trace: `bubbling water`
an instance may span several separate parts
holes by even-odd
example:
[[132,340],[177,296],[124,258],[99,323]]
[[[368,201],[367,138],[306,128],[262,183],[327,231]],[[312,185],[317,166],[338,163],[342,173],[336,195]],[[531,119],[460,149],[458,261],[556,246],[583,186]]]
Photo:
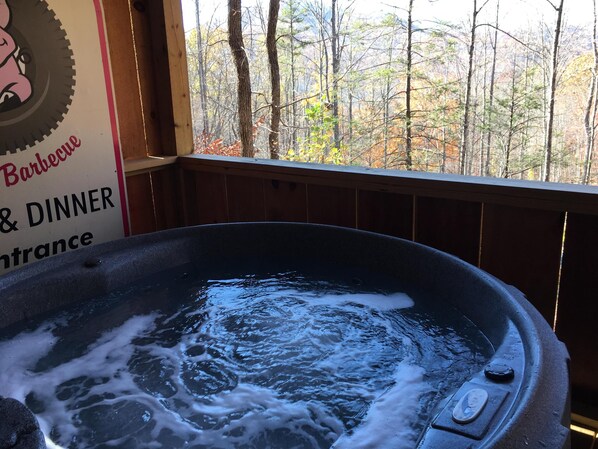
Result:
[[481,368],[493,351],[488,342],[471,323],[457,313],[446,310],[439,314],[416,303],[405,294],[386,291],[360,291],[359,287],[315,279],[293,272],[266,276],[246,276],[233,279],[203,280],[193,277],[145,284],[66,310],[48,320],[6,335],[0,343],[0,394],[25,402],[38,418],[50,448],[218,448],[222,449],[297,448],[412,448],[438,400]]

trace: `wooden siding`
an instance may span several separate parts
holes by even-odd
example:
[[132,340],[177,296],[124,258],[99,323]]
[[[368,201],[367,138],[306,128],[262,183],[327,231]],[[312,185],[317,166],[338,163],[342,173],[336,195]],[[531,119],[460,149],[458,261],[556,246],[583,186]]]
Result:
[[481,222],[481,203],[444,198],[416,197],[416,222],[415,241],[441,250],[454,255],[474,265],[478,265]]
[[131,175],[126,177],[129,206],[131,221],[131,231],[133,235],[148,233],[180,226],[183,220],[179,194],[180,190],[176,167],[172,166],[160,170]]
[[183,206],[177,203],[178,193],[183,187],[171,160],[163,157],[192,153],[191,113],[188,98],[188,85],[181,5],[179,0],[152,1],[148,0],[125,1],[119,0],[103,0],[117,109],[122,156],[125,162],[127,193],[132,235],[180,226],[183,221]]
[[406,239],[412,239],[414,230],[413,226],[414,214],[413,206],[414,202],[412,197],[408,195],[377,191],[359,189],[357,200],[358,217],[357,226],[360,229],[398,237]]
[[598,407],[598,339],[596,335],[596,325],[598,314],[598,215],[568,214],[564,247],[556,330],[558,335],[567,345],[572,361],[571,370],[574,400],[591,403]]
[[273,221],[307,222],[307,186],[303,183],[281,181],[277,179],[264,180],[265,210],[267,221]]
[[535,306],[551,325],[554,320],[556,305],[560,260],[565,212],[541,210],[515,207],[486,203],[484,207],[483,218],[480,267],[496,276],[503,281],[516,286],[533,300]]

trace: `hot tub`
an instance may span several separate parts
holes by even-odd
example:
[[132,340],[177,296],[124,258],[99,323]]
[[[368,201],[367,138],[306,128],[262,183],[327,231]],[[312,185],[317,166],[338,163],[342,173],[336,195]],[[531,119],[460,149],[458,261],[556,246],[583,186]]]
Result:
[[[102,430],[85,430],[91,435],[104,434],[97,447],[131,447],[132,436],[112,431],[130,426],[130,435],[137,435],[145,425],[155,447],[229,447],[438,448],[569,448],[569,388],[567,351],[541,316],[518,291],[463,261],[419,244],[377,234],[328,226],[284,223],[253,223],[203,226],[171,230],[100,245],[48,259],[0,277],[0,353],[5,354],[0,371],[0,394],[18,399],[0,399],[0,442],[10,447],[44,447],[43,437],[29,408],[46,425],[47,441],[64,439],[65,428],[75,429],[92,414],[102,420]],[[41,405],[32,388],[22,385],[38,375],[37,397],[48,389],[67,412],[75,405],[64,406],[82,382],[90,389],[109,380],[60,377],[60,385],[52,385],[52,377],[39,377],[37,372],[14,373],[13,366],[27,359],[23,349],[3,353],[20,342],[43,362],[44,346],[58,327],[66,349],[94,333],[92,348],[102,347],[107,338],[96,329],[96,323],[108,320],[101,313],[106,302],[117,308],[117,323],[104,323],[111,333],[112,348],[77,366],[94,363],[98,372],[117,358],[118,338],[145,319],[146,325],[156,319],[154,299],[144,300],[137,291],[157,291],[166,277],[177,285],[190,276],[202,277],[202,305],[210,295],[199,326],[188,330],[174,320],[180,311],[162,320],[176,330],[178,340],[170,345],[152,346],[154,353],[177,347],[189,358],[174,367],[165,351],[151,360],[127,353],[122,357],[131,369],[131,379],[142,386],[147,372],[165,369],[184,386],[153,387],[156,402],[167,411],[176,406],[188,410],[197,406],[176,398],[177,388],[204,406],[222,410],[224,397],[256,401],[256,407],[227,415],[228,422],[240,422],[260,409],[267,417],[243,422],[271,426],[268,442],[260,436],[242,444],[239,435],[252,426],[243,424],[209,439],[204,436],[222,424],[197,425],[197,413],[176,415],[189,426],[199,428],[197,435],[157,432],[166,416],[143,409],[141,399],[128,402],[118,395],[131,393],[126,388],[117,395],[102,391],[108,404],[117,404],[114,410],[95,403],[98,395],[87,394],[66,416],[73,422],[48,424],[46,416],[54,405]],[[335,380],[345,373],[338,383],[317,380],[300,387],[282,377],[273,394],[266,378],[286,375],[280,353],[251,362],[262,371],[259,376],[221,373],[211,368],[210,375],[198,374],[217,357],[255,360],[256,349],[243,353],[239,345],[259,334],[268,342],[268,329],[288,325],[292,321],[298,326],[276,338],[282,346],[300,334],[300,345],[310,346],[312,356],[299,360],[300,372],[324,364]],[[371,348],[342,346],[342,357],[331,350],[324,361],[313,341],[338,344],[333,330],[340,325],[335,321],[312,321],[314,306],[329,320],[346,313],[347,327],[355,326]],[[247,290],[270,293],[273,279],[282,279],[285,303],[273,298],[266,317],[255,324],[264,310],[237,312],[234,307],[248,308]],[[190,332],[195,340],[215,332],[211,316],[237,323],[215,357],[209,343],[193,347],[186,338]],[[81,314],[97,313],[98,318],[78,327],[59,314],[74,307]],[[329,396],[332,410],[345,407],[343,419],[326,415],[318,405],[321,397]],[[281,430],[276,427],[278,408],[292,411],[294,425]],[[387,336],[389,326],[416,323],[412,336]],[[309,309],[298,318],[289,318],[289,308],[307,301]],[[459,343],[448,358],[439,341],[447,336]],[[460,324],[440,329],[435,321],[455,315]],[[137,424],[118,420],[129,409],[143,418]],[[314,420],[327,431],[318,437],[302,419]],[[230,284],[230,279],[242,279],[231,287],[237,293],[215,300]],[[324,293],[310,293],[299,284],[319,284]],[[143,332],[130,340],[147,345],[151,335]],[[134,303],[117,304],[122,292],[135,297]],[[350,393],[353,404],[338,405],[337,398]],[[475,344],[461,340],[477,331],[480,336]],[[72,435],[69,447],[86,447],[82,442]],[[390,359],[378,360],[373,356],[387,350]],[[57,316],[58,323],[49,331],[47,320]],[[303,388],[308,396],[289,402]],[[404,420],[418,422],[407,429],[401,428]],[[330,283],[342,286],[330,296]],[[393,362],[393,349],[405,359]],[[242,387],[260,393],[251,397]],[[114,377],[129,376],[116,369]],[[407,357],[405,346],[414,349]]]

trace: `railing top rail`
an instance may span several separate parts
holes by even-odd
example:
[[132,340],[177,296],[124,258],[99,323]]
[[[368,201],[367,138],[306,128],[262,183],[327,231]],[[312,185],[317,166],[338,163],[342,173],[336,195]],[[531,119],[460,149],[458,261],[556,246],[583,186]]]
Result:
[[217,172],[235,175],[274,179],[315,184],[324,184],[368,190],[386,191],[421,196],[510,205],[510,206],[583,213],[598,215],[598,187],[591,186],[483,177],[370,168],[364,167],[330,165],[261,159],[205,155],[180,156],[178,163],[182,169]]

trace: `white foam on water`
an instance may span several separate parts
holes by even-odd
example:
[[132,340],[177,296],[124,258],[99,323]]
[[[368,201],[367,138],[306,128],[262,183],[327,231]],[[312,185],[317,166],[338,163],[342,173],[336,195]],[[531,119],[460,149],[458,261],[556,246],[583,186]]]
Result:
[[[77,430],[72,421],[74,412],[67,410],[67,402],[55,400],[54,393],[57,386],[67,381],[80,376],[95,377],[112,377],[119,374],[121,387],[137,388],[125,373],[127,362],[131,356],[134,348],[130,341],[152,328],[156,315],[132,317],[119,327],[103,334],[97,341],[88,348],[88,352],[80,357],[71,360],[47,371],[37,373],[33,370],[38,361],[47,354],[58,339],[52,335],[53,326],[46,324],[32,332],[23,332],[7,342],[0,342],[0,358],[3,362],[3,368],[0,374],[0,395],[13,398],[23,402],[30,392],[35,392],[40,399],[44,399],[47,407],[44,412],[36,415],[49,448],[61,448],[47,437],[54,426],[59,427],[62,434],[69,439],[77,434]],[[11,362],[5,364],[6,359]]]
[[248,443],[267,430],[286,429],[295,434],[301,435],[305,441],[309,441],[312,447],[318,447],[317,442],[311,433],[305,431],[306,428],[322,432],[331,442],[344,431],[343,423],[337,418],[330,415],[324,407],[317,403],[308,401],[290,401],[280,397],[277,393],[270,389],[248,384],[240,384],[230,391],[220,393],[209,398],[210,403],[197,402],[193,404],[193,409],[198,412],[205,413],[218,418],[225,418],[233,413],[245,410],[247,411],[229,422],[225,429],[213,430],[203,430],[199,432],[194,442],[206,445],[215,445],[219,447],[234,447],[235,444]]
[[[133,447],[156,448],[205,446],[226,449],[241,447],[329,447],[334,441],[334,449],[412,449],[418,437],[417,417],[424,409],[419,400],[431,387],[423,381],[424,369],[419,367],[419,336],[406,336],[394,311],[415,305],[407,294],[346,293],[331,289],[304,291],[286,286],[262,284],[242,286],[238,281],[218,282],[199,292],[196,300],[167,316],[156,313],[133,317],[92,341],[81,356],[36,373],[34,368],[58,343],[57,352],[67,344],[53,335],[65,332],[69,323],[45,324],[33,332],[24,332],[0,345],[0,394],[24,401],[31,391],[44,407],[37,417],[46,437],[54,430],[54,443],[47,438],[48,448],[112,446],[132,447],[129,438],[146,438]],[[90,341],[96,336],[85,336],[85,327],[77,331]],[[132,431],[111,430],[125,425]],[[367,414],[360,419],[361,411],[367,408]]]
[[2,364],[2,369],[0,372],[0,395],[14,398],[18,400],[23,401],[26,395],[30,391],[29,382],[36,377],[29,372],[37,362],[41,358],[50,350],[57,340],[52,334],[52,326],[41,327],[32,332],[22,333],[7,341],[0,342],[0,360]]
[[[328,440],[333,441],[344,431],[344,425],[339,419],[329,414],[321,404],[308,401],[290,401],[280,397],[272,390],[254,385],[239,383],[234,389],[205,397],[198,402],[185,391],[178,392],[191,404],[190,410],[180,413],[165,406],[159,398],[153,397],[140,390],[133,377],[127,370],[127,363],[135,351],[132,340],[145,334],[153,328],[156,315],[134,316],[119,327],[105,333],[81,356],[44,372],[37,373],[32,371],[38,361],[47,354],[58,339],[52,335],[53,326],[47,324],[32,332],[25,332],[8,341],[0,343],[0,360],[9,361],[0,374],[0,395],[12,397],[24,403],[29,392],[35,392],[37,398],[44,401],[46,409],[37,415],[49,449],[62,449],[66,447],[52,441],[48,436],[53,428],[60,430],[61,441],[66,442],[76,439],[79,430],[74,424],[81,409],[71,409],[72,402],[55,400],[55,388],[65,382],[78,377],[97,378],[109,378],[109,382],[91,386],[88,393],[77,399],[84,400],[94,395],[113,393],[116,397],[103,400],[103,404],[110,404],[124,400],[130,400],[147,406],[156,425],[151,434],[155,439],[164,428],[195,444],[216,445],[220,448],[233,448],[235,444],[246,443],[257,437],[266,430],[286,429],[300,435],[314,447],[319,446],[312,434],[303,429],[309,428],[324,434]],[[199,430],[188,418],[191,413],[210,415],[216,421],[220,420],[224,423],[215,429]],[[182,343],[172,351],[157,345],[147,345],[148,352],[164,359],[176,360],[186,344]],[[112,440],[110,444],[123,444],[126,437]],[[162,444],[154,442],[145,446],[160,448]],[[195,360],[210,359],[205,354]],[[235,418],[229,419],[234,412]]]
[[429,388],[423,380],[424,369],[401,361],[394,374],[395,384],[386,391],[371,404],[367,413],[361,424],[350,433],[342,435],[333,446],[334,449],[365,449],[380,448],[409,449],[413,448],[419,435],[410,425],[416,418],[419,407],[419,397]]
[[[287,297],[291,297],[297,300],[305,302],[311,306],[317,306],[340,307],[350,305],[358,305],[366,307],[373,310],[382,311],[388,311],[408,308],[414,305],[413,299],[405,293],[399,292],[387,294],[379,293],[324,293],[317,291],[306,291],[289,288],[277,288],[272,290],[266,289],[260,292],[260,299]],[[218,281],[219,282],[211,281],[216,283],[210,289],[211,298],[222,296],[227,298],[226,304],[210,304],[216,311],[220,308],[225,308],[230,309],[234,308],[235,302],[230,300],[235,287],[237,290],[239,299],[243,300],[245,291],[226,282]]]
[[349,304],[355,304],[379,311],[387,311],[408,308],[414,306],[414,302],[406,293],[396,293],[387,295],[379,294],[357,293],[359,294],[328,294],[309,299],[309,305],[332,306],[341,306]]

